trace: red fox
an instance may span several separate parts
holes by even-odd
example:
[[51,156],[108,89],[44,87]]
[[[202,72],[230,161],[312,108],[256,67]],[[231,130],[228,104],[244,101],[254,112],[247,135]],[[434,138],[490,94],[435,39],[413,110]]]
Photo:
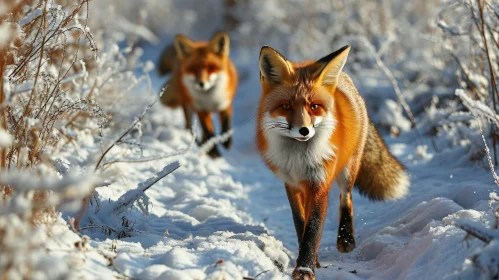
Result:
[[[182,106],[184,113],[186,128],[190,128],[192,124],[192,117],[193,111],[197,113],[203,132],[202,142],[204,142],[215,135],[211,114],[215,112],[219,113],[223,133],[229,131],[232,125],[232,102],[235,96],[238,82],[236,67],[229,57],[229,38],[226,32],[217,32],[209,42],[195,42],[182,35],[176,35],[174,45],[166,48],[161,56],[158,69],[161,75],[173,72],[166,84],[166,88],[160,99],[163,104],[172,108]],[[212,157],[219,157],[220,153],[216,146],[208,154]],[[232,137],[222,144],[229,150],[232,144]]]
[[351,192],[355,184],[359,189],[360,193],[373,200],[394,200],[402,197],[408,192],[409,178],[403,165],[389,152],[382,139],[368,117],[364,102],[349,76],[342,71],[347,59],[350,47],[346,46],[315,62],[293,63],[271,47],[265,46],[261,49],[259,61],[260,79],[263,92],[259,104],[257,119],[257,147],[265,163],[274,174],[283,181],[291,208],[299,245],[299,251],[293,275],[293,279],[315,279],[314,268],[319,266],[317,253],[328,205],[328,194],[334,180],[339,184],[340,193],[339,223],[337,241],[337,250],[344,253],[352,251],[355,247],[353,220],[353,206]]

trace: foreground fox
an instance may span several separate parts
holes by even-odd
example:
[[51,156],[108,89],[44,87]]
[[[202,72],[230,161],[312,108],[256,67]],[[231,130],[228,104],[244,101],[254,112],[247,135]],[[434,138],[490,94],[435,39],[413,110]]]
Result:
[[351,252],[355,247],[353,220],[353,206],[351,192],[354,184],[358,186],[360,192],[373,200],[389,200],[401,198],[408,192],[409,179],[404,168],[389,152],[367,115],[365,104],[348,75],[342,72],[350,47],[346,46],[316,62],[308,63],[292,63],[274,49],[266,46],[261,49],[259,63],[261,84],[263,91],[258,109],[257,134],[257,146],[267,166],[284,182],[292,213],[299,244],[299,251],[293,275],[293,279],[315,279],[314,268],[318,267],[317,252],[328,205],[328,194],[334,180],[340,187],[340,201],[337,249],[341,252]]
[[[196,111],[203,131],[203,143],[215,135],[211,115],[212,111],[219,113],[223,133],[229,131],[232,125],[232,102],[235,96],[238,80],[237,72],[234,64],[229,57],[229,38],[226,32],[219,32],[214,35],[209,42],[194,42],[182,35],[177,35],[173,46],[166,48],[160,59],[158,72],[162,75],[172,72],[171,78],[167,81],[165,90],[160,100],[165,105],[172,108],[181,106],[184,112],[186,128],[190,128],[192,124],[192,112]],[[220,153],[216,146],[207,153],[212,157],[219,157]],[[232,137],[222,144],[229,150],[232,143]]]

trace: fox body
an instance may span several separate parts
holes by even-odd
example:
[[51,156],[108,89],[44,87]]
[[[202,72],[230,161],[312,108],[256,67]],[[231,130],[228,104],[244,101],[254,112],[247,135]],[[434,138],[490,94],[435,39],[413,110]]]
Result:
[[261,49],[259,62],[262,90],[257,119],[257,147],[264,161],[274,174],[284,182],[291,208],[299,244],[299,251],[296,268],[293,273],[294,279],[314,279],[314,267],[318,267],[317,252],[328,203],[328,194],[333,182],[337,182],[340,188],[340,204],[337,249],[341,252],[349,252],[355,248],[353,224],[353,207],[351,191],[355,184],[361,193],[374,200],[386,200],[402,198],[408,191],[409,180],[404,167],[391,155],[369,119],[364,102],[348,75],[342,72],[350,47],[345,47],[315,62],[292,63],[274,49],[266,46]]
[[[172,73],[161,98],[161,102],[165,105],[173,108],[183,106],[186,128],[190,128],[192,124],[192,116],[193,110],[198,115],[203,131],[203,142],[214,136],[214,129],[210,113],[219,113],[221,121],[222,132],[230,131],[232,124],[232,102],[236,93],[238,78],[235,66],[229,57],[229,36],[224,32],[219,32],[214,35],[209,42],[195,42],[182,35],[177,35],[173,46],[167,47],[160,58],[159,67],[160,74]],[[213,157],[221,156],[218,150],[215,146],[208,154]],[[229,138],[224,144],[225,148],[230,148],[233,139]]]

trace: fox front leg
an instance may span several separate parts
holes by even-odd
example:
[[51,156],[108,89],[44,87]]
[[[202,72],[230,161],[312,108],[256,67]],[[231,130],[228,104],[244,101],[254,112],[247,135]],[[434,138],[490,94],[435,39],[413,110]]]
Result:
[[187,105],[183,105],[182,107],[183,109],[185,121],[185,128],[186,130],[190,130],[192,127],[192,119],[193,111],[191,107],[192,106]]
[[[304,199],[305,197],[303,192],[297,187],[292,186],[288,184],[285,184],[285,187],[289,203],[291,208],[293,220],[295,227],[296,232],[298,241],[298,244],[300,244],[303,238],[303,234],[305,229],[305,206]],[[319,258],[316,251],[314,258],[316,268],[320,268],[321,266],[319,262]]]
[[[229,106],[228,108],[223,111],[220,112],[220,118],[222,130],[222,134],[227,132],[231,130],[232,128],[232,106]],[[221,144],[227,149],[230,149],[232,146],[232,136],[230,136],[226,141]]]
[[302,241],[305,224],[305,218],[303,201],[303,197],[302,193],[299,188],[285,184],[285,187],[288,199],[291,209],[296,232],[298,241],[298,245]]
[[[199,121],[200,121],[203,132],[202,143],[206,143],[206,141],[215,136],[213,124],[210,112],[205,112],[199,111],[201,112],[198,112]],[[216,145],[208,152],[209,157],[216,158],[221,156],[221,155]]]
[[310,187],[305,190],[306,195],[305,196],[306,205],[305,212],[306,221],[302,239],[299,245],[299,253],[295,268],[292,275],[294,279],[315,279],[314,271],[317,264],[317,252],[321,237],[325,218],[327,212],[328,202],[328,188],[323,188],[315,186],[317,187]]

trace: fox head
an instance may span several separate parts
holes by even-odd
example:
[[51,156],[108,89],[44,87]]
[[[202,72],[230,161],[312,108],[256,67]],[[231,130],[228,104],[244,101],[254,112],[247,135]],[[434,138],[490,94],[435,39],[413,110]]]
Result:
[[184,81],[198,91],[207,91],[215,85],[225,67],[229,54],[229,38],[227,32],[218,32],[211,38],[209,42],[195,42],[183,35],[177,35],[174,43],[178,59],[181,61],[180,66]]
[[263,91],[260,108],[260,113],[263,118],[262,127],[263,131],[272,131],[282,136],[292,138],[298,141],[308,141],[318,133],[325,131],[333,132],[336,122],[334,115],[334,95],[339,78],[346,61],[350,47],[348,45],[314,62],[298,64],[288,61],[282,54],[270,47],[265,46],[261,49],[259,61],[260,79]]

